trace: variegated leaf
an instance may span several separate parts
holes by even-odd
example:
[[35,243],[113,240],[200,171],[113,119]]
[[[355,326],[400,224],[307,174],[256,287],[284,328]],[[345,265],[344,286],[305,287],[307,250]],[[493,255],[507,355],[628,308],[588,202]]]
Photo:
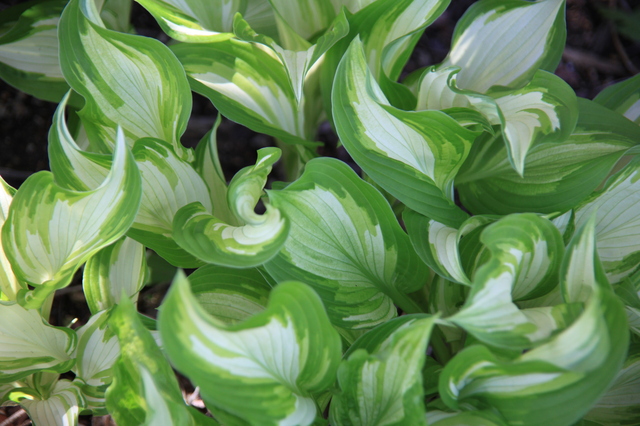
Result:
[[7,383],[25,377],[34,372],[45,370],[61,373],[68,371],[76,361],[71,357],[75,349],[77,340],[75,331],[65,327],[53,327],[45,322],[37,310],[28,310],[17,304],[7,305],[2,304],[0,308],[0,382]]
[[[63,0],[50,0],[37,4],[31,3],[29,7],[21,13],[20,18],[13,24],[12,28],[0,36],[0,78],[21,90],[39,98],[54,102],[58,102],[69,88],[62,74],[58,54],[58,40],[57,31],[60,14],[67,2]],[[3,14],[12,14],[12,9],[3,10]],[[21,6],[13,6],[18,9],[25,9]]]
[[484,216],[474,216],[466,220],[459,229],[452,228],[408,209],[403,214],[403,219],[413,246],[420,257],[434,272],[451,281],[470,286],[471,281],[464,269],[460,256],[459,245],[462,238],[471,232],[487,225],[495,220],[495,218]]
[[494,413],[487,411],[469,411],[451,412],[435,411],[428,411],[426,416],[429,426],[458,426],[462,425],[485,426],[507,426],[506,422]]
[[591,409],[584,418],[604,426],[614,426],[627,424],[629,425],[640,422],[640,390],[640,351],[637,345],[631,347],[629,356],[620,370],[611,386],[598,402]]
[[108,327],[109,311],[102,311],[93,315],[86,324],[77,330],[78,344],[74,355],[76,362],[73,371],[76,376],[74,383],[80,388],[86,402],[86,408],[92,410],[93,415],[102,415],[106,414],[104,393],[106,389],[112,382],[111,368],[120,353],[120,347],[117,338]]
[[189,276],[192,292],[199,303],[208,313],[219,321],[226,324],[235,324],[257,314],[265,309],[271,287],[257,269],[241,269],[229,268],[213,265],[206,265],[197,270]]
[[523,89],[491,92],[504,120],[502,123],[503,133],[510,161],[515,170],[522,176],[526,172],[524,167],[526,156],[530,149],[537,144],[552,142],[563,142],[569,137],[574,129],[578,119],[578,108],[576,96],[571,87],[560,78],[550,73],[540,70],[535,73],[531,81]]
[[349,21],[351,32],[327,56],[323,71],[323,79],[325,103],[329,106],[334,77],[339,62],[356,36],[362,40],[362,48],[371,73],[393,105],[405,109],[413,109],[415,100],[409,91],[403,86],[395,83],[409,58],[412,50],[425,28],[430,25],[446,8],[451,0],[378,0],[359,10]]
[[483,0],[473,5],[465,14],[457,24],[453,38],[451,51],[442,66],[457,66],[461,68],[457,78],[458,87],[485,94],[491,87],[501,86],[517,89],[527,84],[539,68],[553,72],[559,62],[564,46],[566,35],[564,16],[564,0],[541,0],[536,2],[491,0]]
[[232,39],[214,43],[200,44],[178,44],[171,48],[182,63],[186,71],[193,90],[209,98],[223,115],[258,132],[265,133],[289,143],[300,144],[311,147],[316,145],[309,140],[314,136],[310,131],[316,123],[306,123],[304,105],[299,105],[285,66],[274,52],[261,44]]
[[550,292],[558,281],[558,271],[564,250],[563,240],[556,228],[549,221],[532,214],[508,216],[489,226],[482,232],[480,239],[490,252],[490,258],[475,272],[472,289],[465,304],[461,310],[447,320],[460,326],[480,340],[499,347],[525,349],[548,337],[556,330],[566,325],[561,311],[547,311],[539,310],[528,314],[520,310],[512,301],[538,297]]
[[43,395],[33,392],[33,394],[19,401],[20,405],[25,409],[33,423],[38,425],[57,426],[76,426],[78,423],[78,417],[79,413],[84,406],[85,401],[77,385],[67,380],[58,380],[50,391]]
[[621,171],[610,179],[605,189],[588,199],[575,210],[575,218],[576,228],[582,225],[595,213],[596,247],[609,281],[616,284],[633,272],[640,263],[640,182],[638,182],[640,169],[640,161],[634,160]]
[[130,146],[138,139],[144,137],[154,137],[167,141],[185,159],[189,154],[179,142],[179,138],[186,128],[192,101],[187,81],[182,67],[165,45],[150,38],[121,33],[106,29],[96,9],[95,0],[72,0],[65,9],[60,22],[60,60],[63,73],[72,88],[85,98],[85,105],[80,114],[90,140],[103,152],[111,152],[111,145],[117,124],[124,129],[127,141]]
[[249,166],[239,171],[230,182],[228,193],[229,206],[235,217],[244,222],[243,226],[228,225],[212,215],[202,204],[192,203],[185,206],[176,213],[173,224],[173,235],[175,240],[183,249],[204,262],[232,267],[244,268],[261,265],[277,254],[287,237],[289,230],[288,221],[283,217],[278,209],[267,203],[265,214],[257,214],[254,210],[262,194],[265,183],[273,165],[280,157],[280,150],[276,148],[264,148],[259,151],[255,166]]
[[563,264],[564,288],[575,289],[589,288],[589,292],[579,292],[577,297],[571,296],[570,300],[586,300],[584,309],[577,320],[547,343],[531,350],[511,361],[505,361],[498,358],[485,347],[471,346],[459,353],[445,368],[440,377],[440,394],[447,405],[455,409],[467,403],[477,407],[491,406],[503,416],[509,424],[558,426],[576,423],[596,403],[615,379],[626,357],[629,335],[619,331],[627,327],[623,306],[612,292],[598,263],[593,236],[593,221],[580,229],[570,245]]
[[623,81],[608,87],[598,94],[594,100],[596,102],[623,115],[630,120],[640,125],[640,75],[636,75]]
[[266,310],[239,324],[226,326],[208,315],[197,302],[189,289],[189,283],[185,276],[179,272],[168,294],[159,317],[159,325],[166,352],[174,366],[200,387],[201,394],[208,406],[217,407],[246,422],[267,425],[311,425],[319,413],[312,395],[324,391],[333,383],[340,358],[340,338],[329,322],[319,297],[306,285],[296,282],[281,283],[273,290]]
[[81,264],[98,251],[122,237],[132,224],[140,205],[141,193],[140,175],[133,158],[126,145],[122,131],[118,132],[112,167],[104,182],[94,190],[81,192],[64,189],[54,183],[52,173],[40,172],[27,179],[14,198],[2,234],[2,242],[7,256],[17,277],[36,287],[33,291],[26,292],[19,298],[27,307],[39,307],[45,298],[55,290],[67,285],[73,274]]
[[103,249],[90,258],[85,266],[83,274],[83,291],[92,314],[96,314],[101,311],[107,310],[118,303],[123,294],[129,297],[135,302],[138,297],[138,293],[144,285],[147,272],[147,267],[144,246],[130,238],[126,237]]
[[152,14],[166,33],[173,38],[180,41],[194,43],[212,42],[227,39],[232,37],[233,18],[236,13],[245,14],[248,2],[240,0],[217,0],[213,1],[197,0],[136,0]]
[[564,141],[558,143],[542,144],[532,147],[526,158],[524,168],[527,172],[524,177],[519,176],[509,163],[508,155],[500,134],[485,134],[475,141],[468,160],[461,168],[456,178],[456,187],[463,205],[475,214],[507,214],[517,212],[557,213],[569,210],[593,192],[607,176],[613,166],[623,154],[640,141],[640,128],[618,114],[585,99],[578,99],[579,119],[574,132]]
[[221,121],[221,117],[219,114],[215,123],[210,132],[205,135],[196,147],[194,168],[201,176],[209,188],[213,211],[213,215],[226,223],[233,225],[241,224],[231,211],[227,199],[228,188],[226,179],[223,172],[218,153],[216,132]]
[[[434,321],[432,317],[414,316],[410,320],[406,316],[387,322],[383,327],[383,333],[378,333],[379,328],[370,331],[353,344],[338,370],[338,381],[341,391],[332,398],[330,409],[330,420],[332,424],[349,425],[426,425],[421,369],[425,362],[427,346]],[[402,323],[388,335],[387,324],[394,323]]]
[[[13,272],[11,265],[4,252],[1,244],[0,246],[0,301],[16,301],[18,292],[25,287],[18,281]],[[6,220],[13,197],[15,193],[15,189],[8,185],[0,175],[0,230]]]
[[209,188],[190,163],[183,160],[175,153],[170,145],[157,139],[144,138],[137,141],[134,146],[133,153],[142,177],[142,187],[143,191],[140,209],[128,235],[155,251],[170,263],[176,266],[188,268],[202,266],[201,262],[180,248],[173,239],[173,221],[180,208],[194,202],[200,203],[205,211],[212,212],[212,207]]
[[387,202],[380,193],[363,181],[345,164],[334,159],[324,158],[309,161],[302,177],[282,191],[269,191],[270,200],[292,222],[289,237],[277,257],[265,265],[268,273],[278,281],[293,279],[307,283],[315,288],[323,300],[333,324],[344,329],[367,329],[396,316],[395,302],[406,312],[413,313],[423,311],[408,294],[421,288],[427,282],[428,270],[415,253],[406,234],[402,231]]
[[406,112],[391,107],[367,67],[361,43],[356,39],[348,49],[338,68],[333,91],[334,122],[340,139],[353,158],[376,183],[412,209],[444,224],[457,227],[469,216],[453,203],[453,180],[468,154],[476,134],[461,127],[454,119],[439,111]]
[[180,425],[191,426],[217,424],[211,419],[194,410],[190,410],[184,403],[175,374],[151,334],[142,323],[130,299],[124,299],[113,311],[109,320],[109,328],[117,335],[120,348],[120,356],[113,366],[113,381],[106,393],[106,406],[110,414],[118,424],[129,425],[159,426]]

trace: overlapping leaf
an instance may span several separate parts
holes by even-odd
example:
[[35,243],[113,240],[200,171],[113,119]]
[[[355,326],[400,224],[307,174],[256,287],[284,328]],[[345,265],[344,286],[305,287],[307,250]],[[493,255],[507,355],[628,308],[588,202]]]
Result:
[[276,148],[264,148],[259,151],[255,166],[249,166],[239,171],[230,182],[228,193],[229,207],[234,216],[245,223],[243,226],[234,226],[223,222],[214,216],[200,203],[192,203],[185,206],[177,212],[173,221],[173,235],[177,243],[186,251],[204,262],[233,267],[251,267],[263,264],[277,254],[287,237],[289,225],[278,209],[267,203],[265,214],[257,214],[254,210],[262,194],[265,183],[273,165],[280,158],[280,150]]
[[623,81],[608,87],[598,94],[594,100],[596,102],[623,115],[630,120],[640,125],[640,76],[636,75]]
[[338,381],[341,391],[332,398],[330,409],[330,420],[333,425],[426,425],[421,370],[426,358],[426,350],[434,318],[423,316],[404,316],[388,322],[364,335],[351,346],[338,371]]
[[[1,245],[0,246],[0,300],[11,301],[15,301],[17,294],[23,287],[13,273],[12,268],[7,258]],[[10,205],[16,190],[11,187],[0,177],[0,230],[5,222],[8,214]]]
[[39,424],[55,426],[73,426],[77,425],[79,412],[84,405],[84,399],[78,387],[73,383],[67,380],[58,380],[46,394],[40,394],[34,389],[21,389],[25,397],[19,400],[20,404],[25,410],[34,424]]
[[511,361],[505,361],[498,358],[485,347],[471,346],[459,353],[445,368],[440,378],[440,393],[445,403],[455,409],[465,402],[477,407],[488,404],[498,411],[510,424],[517,423],[523,425],[563,425],[575,423],[596,403],[615,379],[626,357],[629,334],[619,332],[627,327],[623,307],[609,287],[595,252],[593,221],[590,221],[578,231],[568,249],[561,272],[563,286],[566,302],[585,302],[584,310],[573,324],[554,337],[551,341],[531,350]]
[[379,192],[363,181],[343,163],[329,158],[309,161],[302,177],[282,191],[269,191],[271,202],[292,222],[289,237],[277,257],[264,266],[277,281],[295,279],[312,285],[322,298],[333,324],[346,329],[360,329],[372,327],[394,317],[396,313],[395,302],[406,312],[422,312],[415,302],[406,294],[419,289],[427,282],[428,270],[414,252],[406,235],[399,226],[388,204]]
[[414,210],[447,225],[457,227],[469,216],[453,203],[453,180],[460,167],[467,157],[476,134],[465,129],[450,117],[440,111],[406,112],[391,107],[367,67],[361,44],[356,38],[348,49],[338,69],[333,89],[333,116],[337,132],[342,142],[353,158],[377,184]]
[[27,179],[14,198],[2,234],[2,242],[7,256],[17,277],[37,288],[32,292],[25,292],[20,303],[39,308],[45,297],[56,289],[67,285],[72,275],[82,263],[102,248],[116,241],[129,229],[138,211],[141,197],[140,175],[133,158],[126,145],[123,134],[119,131],[111,170],[102,184],[95,189],[83,192],[64,189],[53,182],[53,175],[48,172],[40,172]]
[[539,309],[533,312],[520,311],[512,301],[520,299],[528,299],[541,296],[549,292],[556,286],[558,279],[558,272],[564,249],[562,238],[551,222],[531,214],[508,216],[489,226],[482,233],[480,239],[490,252],[490,258],[475,272],[472,288],[464,307],[448,320],[460,326],[480,340],[496,346],[511,348],[526,348],[549,337],[551,333],[566,326],[573,318],[574,310],[564,305],[548,310]]
[[272,290],[267,310],[236,325],[227,326],[207,315],[189,290],[189,283],[184,275],[178,274],[160,312],[159,323],[163,343],[173,365],[200,387],[201,394],[214,413],[216,407],[247,422],[268,425],[285,424],[310,425],[319,413],[312,395],[325,390],[333,383],[340,358],[340,338],[330,324],[319,297],[307,286],[297,282],[281,283]]
[[190,112],[192,99],[183,69],[167,47],[158,41],[149,38],[120,33],[106,29],[96,9],[95,0],[72,0],[65,9],[60,22],[60,61],[63,73],[70,86],[84,97],[86,104],[80,114],[90,140],[99,152],[110,152],[112,147],[108,142],[114,140],[116,125],[122,126],[129,146],[138,139],[144,137],[155,137],[168,142],[185,158],[188,154],[178,141],[185,129]]
[[564,142],[537,145],[530,149],[523,168],[527,171],[522,178],[511,166],[500,134],[486,134],[475,141],[468,159],[461,168],[455,181],[462,203],[475,214],[504,214],[529,211],[543,213],[565,212],[590,195],[606,177],[617,160],[640,139],[640,128],[618,114],[585,99],[579,99],[579,120],[573,133]]

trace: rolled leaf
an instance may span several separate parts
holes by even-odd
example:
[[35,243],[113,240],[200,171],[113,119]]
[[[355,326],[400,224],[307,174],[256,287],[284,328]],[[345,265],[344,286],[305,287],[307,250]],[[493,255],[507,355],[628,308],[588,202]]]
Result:
[[406,312],[421,312],[421,308],[407,294],[422,288],[428,277],[428,270],[415,253],[406,235],[399,226],[387,202],[381,194],[362,180],[345,164],[334,159],[325,158],[309,161],[302,177],[282,191],[269,191],[271,202],[291,221],[291,231],[283,248],[275,258],[265,266],[270,275],[278,281],[293,279],[307,283],[315,288],[323,301],[333,324],[345,329],[366,329],[382,323],[396,315],[395,302]]
[[117,304],[123,294],[137,301],[138,293],[144,285],[147,272],[147,267],[144,246],[132,239],[126,237],[101,250],[90,259],[85,266],[83,274],[83,290],[90,309],[94,315],[101,311],[106,310]]
[[482,232],[480,239],[491,253],[489,260],[475,272],[472,289],[465,304],[461,310],[447,320],[460,326],[480,340],[499,347],[523,349],[549,337],[554,330],[564,327],[565,322],[560,319],[560,312],[549,312],[539,311],[534,315],[527,315],[514,304],[514,300],[538,297],[550,292],[556,284],[564,250],[562,238],[552,223],[533,214],[521,214],[508,216],[489,226]]
[[[13,24],[12,28],[0,37],[0,77],[7,82],[20,90],[44,100],[58,102],[69,89],[61,70],[59,61],[57,28],[61,12],[66,4],[65,0],[51,0],[32,5],[22,12],[18,20]],[[3,14],[11,14],[11,9],[3,10]]]
[[37,310],[28,310],[17,304],[10,305],[0,305],[0,382],[7,383],[23,378],[34,372],[45,370],[61,373],[68,371],[76,361],[72,357],[77,342],[76,333],[71,329],[64,327],[53,327],[45,322]]
[[[341,364],[338,373],[338,381],[341,391],[332,398],[330,409],[330,420],[332,424],[377,425],[426,425],[421,369],[425,362],[427,345],[434,320],[430,317],[415,316],[411,321],[402,320],[402,325],[387,336],[375,336],[378,329],[374,329],[365,335],[350,348],[349,355]],[[383,327],[392,322],[398,323],[403,317],[387,322]],[[368,344],[358,343],[365,338]]]
[[207,405],[217,407],[247,422],[268,425],[285,424],[310,425],[318,413],[312,394],[326,390],[333,383],[340,358],[340,338],[329,322],[319,297],[307,286],[297,282],[280,283],[272,292],[267,310],[239,324],[226,326],[206,314],[192,295],[187,278],[180,272],[173,283],[159,317],[160,332],[168,355],[175,367],[200,387],[200,392]]
[[457,172],[469,153],[475,134],[461,127],[455,120],[438,111],[406,112],[391,107],[367,67],[361,44],[356,38],[348,49],[338,69],[333,90],[333,115],[337,132],[342,142],[353,158],[376,183],[412,209],[444,224],[457,227],[469,216],[453,203],[452,183]]
[[255,165],[244,168],[236,174],[229,185],[228,196],[230,209],[234,216],[246,223],[242,226],[233,226],[225,223],[209,213],[200,203],[192,203],[185,206],[176,213],[173,224],[175,241],[186,251],[204,262],[225,266],[243,268],[261,265],[277,254],[287,237],[289,230],[288,222],[277,209],[266,203],[266,211],[263,215],[255,213],[254,209],[261,196],[265,183],[274,163],[280,158],[280,150],[276,148],[264,148],[258,151],[258,158]]
[[[600,266],[594,249],[593,234],[593,221],[580,229],[568,249],[561,275],[566,277],[563,287],[575,289],[589,288],[591,292],[575,291],[579,300],[586,300],[584,311],[571,326],[559,333],[549,342],[527,352],[512,361],[501,361],[485,347],[471,346],[461,352],[446,366],[440,377],[440,393],[445,403],[456,410],[462,403],[469,403],[477,407],[489,405],[498,411],[510,424],[533,425],[562,425],[573,424],[586,414],[614,381],[626,357],[629,335],[619,331],[626,328],[626,320],[622,304],[612,292]],[[530,416],[535,409],[536,415]]]
[[185,159],[188,154],[179,142],[179,138],[186,128],[192,101],[184,71],[174,56],[161,42],[149,38],[116,32],[106,29],[96,10],[95,0],[72,0],[65,9],[60,22],[60,60],[63,73],[70,86],[85,98],[86,105],[79,113],[92,143],[99,147],[101,152],[111,152],[112,146],[107,142],[112,140],[117,125],[122,126],[129,146],[141,137],[154,137],[169,142]]
[[36,287],[34,291],[25,292],[20,302],[30,307],[39,307],[46,296],[58,288],[65,287],[78,267],[99,250],[116,241],[129,229],[137,213],[141,197],[141,185],[139,172],[132,156],[125,144],[123,132],[119,131],[111,170],[102,184],[94,190],[82,192],[67,190],[55,185],[51,172],[40,172],[28,178],[15,196],[2,232],[2,242],[7,256],[17,277]]
[[539,68],[553,72],[560,60],[566,37],[564,0],[543,0],[535,2],[512,0],[505,2],[501,0],[484,0],[472,5],[458,23],[454,33],[451,51],[442,66],[457,66],[461,68],[457,81],[459,88],[485,93],[493,86],[502,86],[514,89],[520,88],[527,84]]

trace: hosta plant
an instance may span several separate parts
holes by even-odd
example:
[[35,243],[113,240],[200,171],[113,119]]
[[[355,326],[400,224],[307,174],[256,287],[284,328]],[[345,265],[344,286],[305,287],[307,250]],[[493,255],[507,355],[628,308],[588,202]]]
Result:
[[[0,398],[3,404],[21,404],[36,425],[75,425],[80,414],[111,415],[118,425],[578,425],[628,425],[640,423],[640,212],[640,75],[611,86],[593,100],[578,98],[568,84],[553,73],[560,60],[566,37],[564,0],[478,0],[459,21],[447,59],[404,76],[402,71],[423,31],[446,10],[449,0],[139,0],[172,40],[167,45],[131,31],[128,0],[52,0],[27,3],[4,13],[0,29],[0,77],[32,95],[59,103],[47,141],[51,170],[31,175],[18,190],[0,181]],[[191,113],[192,91],[207,97],[222,116],[273,138],[273,146],[257,151],[255,162],[228,180],[223,175],[215,136],[221,117],[193,150],[180,142]],[[175,269],[175,278],[154,320],[137,311],[138,292],[151,280],[147,259],[152,250]],[[80,276],[91,317],[77,328],[49,324],[54,294]],[[318,156],[317,127],[328,120],[359,171],[336,159]],[[198,410],[184,401],[174,368],[198,387],[207,409]],[[275,167],[283,170],[284,183],[268,178]]]

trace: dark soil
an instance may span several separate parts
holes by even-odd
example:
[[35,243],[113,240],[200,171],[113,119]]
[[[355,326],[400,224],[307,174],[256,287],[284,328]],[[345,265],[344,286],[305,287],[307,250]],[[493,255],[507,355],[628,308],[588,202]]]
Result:
[[[603,16],[601,9],[609,8],[629,12],[640,7],[638,0],[567,0],[567,24],[568,28],[567,47],[556,73],[571,85],[579,96],[591,99],[607,86],[636,74],[640,65],[640,43],[621,35],[615,26]],[[31,173],[48,169],[47,136],[56,105],[24,94],[0,81],[0,174],[11,186],[18,187]],[[424,66],[436,64],[443,60],[448,52],[455,23],[475,0],[453,0],[447,11],[429,27],[418,44],[407,66],[408,72]],[[258,134],[225,119],[218,131],[219,150],[225,173],[229,179],[238,169],[254,163],[257,149],[273,144],[271,137]],[[79,318],[78,325],[86,322],[89,315],[78,278],[69,288],[63,290],[57,295],[51,320],[56,325],[67,325],[75,318]],[[183,140],[184,145],[194,146],[213,125],[217,112],[208,100],[194,93],[193,114]],[[154,19],[135,2],[132,17],[135,28],[140,34],[158,38],[165,43],[169,38],[161,32]],[[142,311],[153,315],[168,285],[161,284],[145,290],[140,298]],[[329,125],[322,125],[317,139],[329,143],[325,152],[347,161],[347,153],[336,148],[336,138]],[[5,426],[31,424],[26,416],[16,414],[20,408],[0,408],[0,425]],[[109,417],[99,418],[81,417],[80,425],[111,425]],[[21,2],[18,0],[0,0],[0,10]],[[5,422],[10,415],[16,416],[15,420]],[[185,384],[185,391],[192,392]]]

